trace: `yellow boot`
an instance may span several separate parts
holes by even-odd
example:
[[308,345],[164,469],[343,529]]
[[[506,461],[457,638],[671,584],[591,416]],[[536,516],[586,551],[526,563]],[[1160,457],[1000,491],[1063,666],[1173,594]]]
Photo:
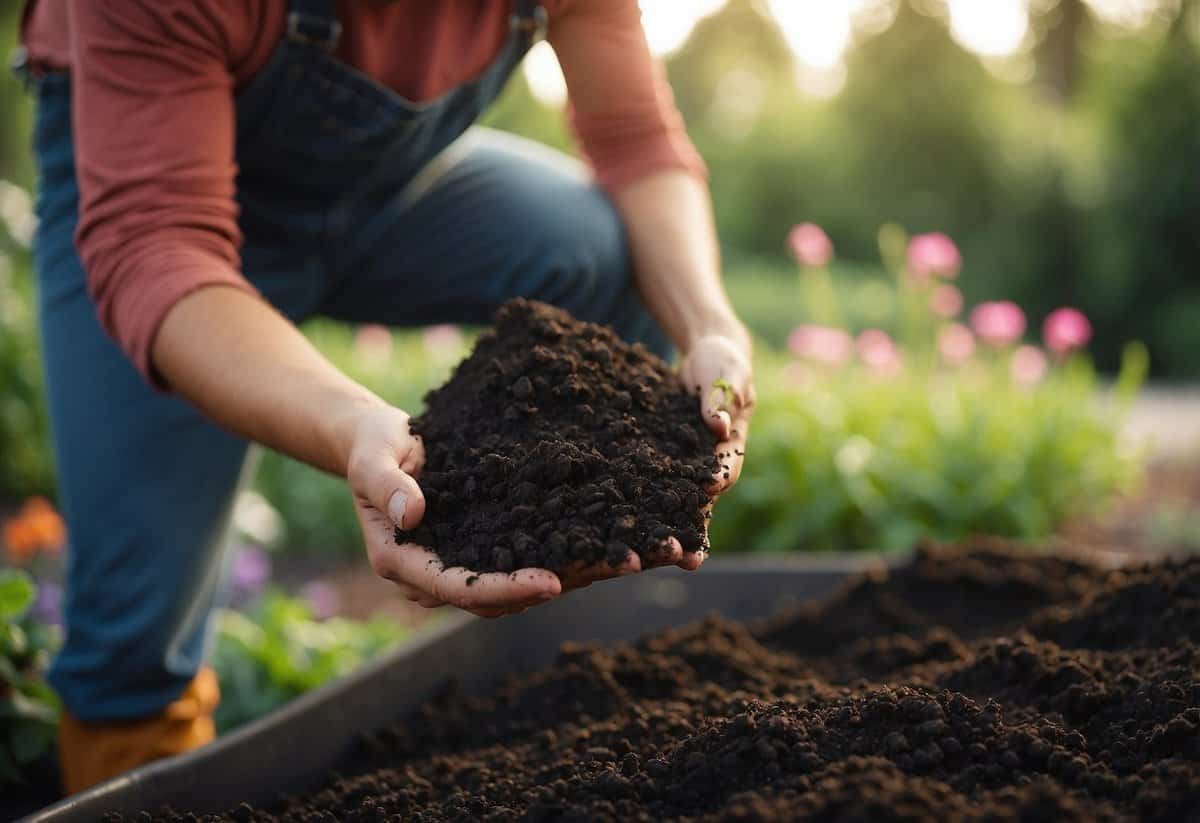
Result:
[[146,763],[190,751],[216,739],[213,713],[219,701],[219,690],[215,672],[207,667],[201,669],[182,696],[155,716],[139,720],[84,723],[64,711],[58,739],[64,787],[68,794],[74,794]]

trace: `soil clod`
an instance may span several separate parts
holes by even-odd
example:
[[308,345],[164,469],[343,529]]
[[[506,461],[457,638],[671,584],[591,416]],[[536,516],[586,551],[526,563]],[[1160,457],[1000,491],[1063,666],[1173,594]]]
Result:
[[554,667],[511,679],[480,699],[449,692],[416,714],[372,736],[365,759],[308,797],[290,799],[273,811],[238,809],[237,819],[268,821],[348,820],[621,821],[1043,821],[1200,821],[1200,559],[1112,570],[1073,560],[1012,552],[995,544],[964,552],[927,548],[906,568],[856,577],[834,596],[750,626],[716,618],[619,646],[564,646]]
[[699,424],[699,404],[666,363],[643,347],[622,342],[611,329],[577,320],[558,308],[518,298],[500,307],[494,328],[480,336],[473,353],[460,364],[448,382],[428,395],[426,413],[412,420],[412,430],[423,437],[427,461],[420,482],[427,498],[424,520],[417,529],[396,532],[396,540],[428,546],[447,565],[487,572],[536,567],[554,570],[599,564],[622,565],[631,550],[646,561],[666,537],[675,536],[686,551],[695,552],[707,543],[703,508],[711,501],[706,488],[718,470],[715,435]]

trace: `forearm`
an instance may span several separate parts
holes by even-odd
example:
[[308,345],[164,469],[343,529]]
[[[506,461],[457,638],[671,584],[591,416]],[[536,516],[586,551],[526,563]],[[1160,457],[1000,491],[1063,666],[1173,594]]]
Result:
[[260,299],[236,289],[221,286],[196,290],[174,305],[165,318],[155,338],[152,350],[153,365],[169,387],[222,427],[329,472],[344,476],[355,424],[364,409],[384,404],[380,399],[335,369],[292,324]]
[[737,318],[721,281],[719,255],[710,199],[705,186],[689,173],[671,170],[653,174],[622,189],[616,196],[616,203],[627,227],[637,273],[637,283],[648,309],[685,355],[700,338],[713,335],[728,337],[749,352],[750,340],[745,328]]

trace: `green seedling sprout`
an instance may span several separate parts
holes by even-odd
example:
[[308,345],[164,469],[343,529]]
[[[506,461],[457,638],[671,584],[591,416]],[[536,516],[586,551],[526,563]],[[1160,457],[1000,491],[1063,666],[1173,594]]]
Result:
[[735,393],[731,384],[723,378],[719,377],[713,380],[710,396],[714,392],[720,391],[724,400],[724,406],[728,408],[733,406],[735,399]]

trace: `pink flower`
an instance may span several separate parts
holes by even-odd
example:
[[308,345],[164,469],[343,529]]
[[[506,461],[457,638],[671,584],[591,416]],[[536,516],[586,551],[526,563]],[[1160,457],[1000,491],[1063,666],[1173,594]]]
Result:
[[929,305],[934,314],[940,317],[948,319],[956,317],[962,309],[963,303],[963,298],[959,289],[952,285],[943,283],[936,286],[930,296]]
[[340,595],[336,587],[327,581],[317,580],[306,583],[301,590],[301,595],[309,607],[314,617],[318,620],[324,620],[336,615],[341,605]]
[[1042,380],[1046,373],[1048,366],[1046,357],[1041,350],[1034,346],[1028,345],[1020,345],[1013,353],[1010,363],[1010,372],[1013,380],[1022,385],[1031,386]]
[[856,340],[856,349],[860,358],[865,365],[875,373],[883,375],[893,375],[899,371],[901,366],[901,358],[900,353],[896,345],[887,333],[877,329],[868,329],[860,333]]
[[1025,331],[1026,323],[1024,313],[1017,305],[1009,301],[984,302],[974,308],[970,316],[971,326],[980,339],[989,345],[999,347],[1009,345],[1019,340]]
[[784,385],[795,390],[801,390],[811,387],[816,381],[817,372],[813,367],[803,362],[795,361],[788,363],[783,370]]
[[458,326],[450,324],[440,324],[427,327],[423,334],[422,341],[427,352],[435,356],[448,356],[461,355],[465,337]]
[[232,587],[237,594],[245,596],[256,594],[264,588],[271,577],[272,565],[269,555],[260,548],[252,545],[244,545],[239,547],[233,559],[231,579]]
[[1047,348],[1057,355],[1064,355],[1087,344],[1093,334],[1089,321],[1083,313],[1074,308],[1064,307],[1056,310],[1046,317],[1043,326],[1043,335]]
[[914,236],[910,241],[908,253],[908,266],[910,275],[919,282],[924,282],[935,276],[947,278],[957,277],[962,265],[960,252],[954,242],[944,233],[937,232]]
[[938,349],[944,361],[951,366],[957,366],[964,363],[972,357],[976,347],[974,335],[967,327],[960,323],[951,323],[943,328],[939,334],[938,341]]
[[390,359],[393,346],[393,338],[391,330],[386,326],[375,324],[367,324],[359,327],[355,334],[354,343],[355,354],[364,361],[376,363],[383,363]]
[[789,349],[797,356],[820,363],[833,366],[846,364],[853,352],[853,341],[849,334],[841,329],[817,325],[799,325],[790,333],[788,340]]
[[802,223],[793,227],[788,234],[787,242],[793,254],[802,266],[819,267],[827,265],[833,257],[833,245],[826,233],[818,225],[811,223]]

